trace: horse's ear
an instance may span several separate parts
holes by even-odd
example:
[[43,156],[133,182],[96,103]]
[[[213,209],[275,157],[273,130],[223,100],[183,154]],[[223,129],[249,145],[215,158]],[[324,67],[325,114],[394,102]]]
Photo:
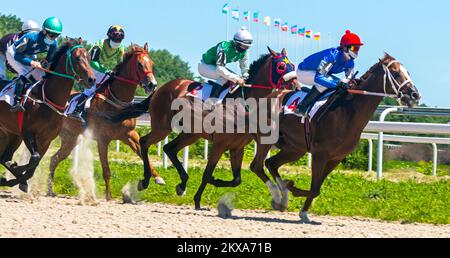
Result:
[[287,52],[285,48],[283,48],[282,53],[283,56],[287,56]]
[[148,52],[149,49],[148,44],[149,43],[145,43],[144,48],[144,50]]
[[267,46],[268,50],[272,55],[272,56],[276,57],[274,56],[278,56],[278,53],[277,52],[273,50],[268,46],[268,48]]

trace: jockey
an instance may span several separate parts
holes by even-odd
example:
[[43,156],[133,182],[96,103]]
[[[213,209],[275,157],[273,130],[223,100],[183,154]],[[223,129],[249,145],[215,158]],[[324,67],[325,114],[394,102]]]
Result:
[[[212,85],[213,89],[208,103],[212,99],[218,97],[223,86],[229,81],[242,86],[245,84],[245,80],[248,79],[249,63],[249,55],[247,50],[253,45],[253,38],[249,31],[243,28],[234,35],[234,39],[230,41],[224,41],[209,50],[203,55],[202,60],[198,67],[198,70],[201,75],[207,78],[215,80],[216,85]],[[239,61],[242,77],[225,68],[226,64],[232,63]]]
[[340,79],[333,75],[345,72],[346,78],[352,77],[354,66],[355,66],[354,61],[358,56],[360,46],[364,45],[361,41],[359,36],[347,30],[341,40],[340,47],[328,49],[312,55],[299,64],[297,72],[297,77],[300,83],[313,86],[311,90],[305,98],[296,108],[295,112],[300,115],[305,115],[310,105],[316,102],[326,90],[340,88],[345,90],[348,89],[348,79]]
[[[116,25],[110,27],[107,33],[108,38],[98,41],[89,52],[91,57],[91,65],[96,75],[96,80],[99,85],[109,79],[111,73],[110,68],[111,69],[121,62],[125,53],[125,47],[122,43],[125,37],[125,32],[121,26]],[[72,113],[68,114],[70,117],[84,121],[82,115],[84,108],[85,102],[97,92],[97,87],[91,87],[90,89],[86,89],[80,96],[76,107]]]
[[25,22],[24,22],[22,26],[22,31],[18,33],[14,33],[5,35],[4,37],[0,39],[0,80],[4,80],[6,77],[6,58],[5,54],[7,50],[7,48],[27,33],[31,31],[36,31],[40,30],[38,25],[35,21],[29,20]]
[[20,96],[23,90],[25,84],[28,80],[35,81],[41,80],[44,74],[45,73],[34,68],[42,68],[42,64],[37,60],[36,54],[47,52],[46,62],[50,62],[57,49],[57,38],[62,33],[63,29],[62,23],[56,17],[49,17],[44,23],[41,31],[32,31],[27,33],[7,49],[6,57],[9,64],[20,77],[16,84],[14,96],[14,104],[10,111],[15,112],[24,112],[25,110],[20,103]]

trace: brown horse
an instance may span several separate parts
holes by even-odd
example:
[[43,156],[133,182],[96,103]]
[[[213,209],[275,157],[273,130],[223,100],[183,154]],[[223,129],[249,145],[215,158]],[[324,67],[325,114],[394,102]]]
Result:
[[[214,141],[214,146],[210,156],[203,183],[198,192],[195,199],[196,207],[200,209],[200,197],[207,183],[211,183],[216,186],[237,186],[240,182],[240,171],[243,155],[243,147],[251,141],[251,136],[244,134],[239,135],[211,134],[203,133],[196,134],[181,133],[176,139],[164,147],[164,150],[173,163],[180,175],[182,182],[178,185],[176,190],[178,195],[183,195],[186,190],[186,185],[189,177],[177,157],[176,154],[184,147],[195,143],[198,139],[203,138]],[[171,109],[172,103],[178,99],[184,99],[188,101],[192,104],[194,99],[185,95],[199,84],[190,80],[175,80],[166,84],[156,91],[154,95],[146,100],[131,107],[113,118],[114,121],[121,121],[126,118],[138,116],[149,110],[151,119],[152,132],[141,139],[142,155],[146,159],[149,146],[157,143],[165,138],[172,130],[171,121],[178,112]],[[231,94],[230,99],[243,98],[253,98],[258,99],[268,95],[272,91],[287,83],[284,75],[295,68],[287,59],[285,49],[281,54],[274,51],[269,48],[270,54],[263,56],[252,64],[250,68],[250,77],[248,81],[255,87],[251,88],[243,88]],[[226,182],[211,179],[212,172],[218,161],[221,156],[227,149],[231,149],[231,162],[235,179],[231,182]],[[144,161],[144,179],[138,186],[139,190],[143,190],[148,187],[150,167]],[[200,114],[203,118],[211,112],[195,109],[195,104],[192,113]],[[281,72],[272,76],[273,67],[279,68],[276,70]]]
[[[355,149],[359,142],[361,134],[381,101],[382,97],[359,95],[348,93],[337,93],[331,97],[327,103],[317,113],[310,123],[311,140],[309,145],[305,131],[305,126],[297,116],[281,114],[279,127],[280,131],[280,137],[276,145],[281,151],[275,156],[267,160],[265,164],[278,186],[281,194],[286,195],[287,190],[291,191],[295,197],[308,197],[300,214],[302,222],[311,223],[307,213],[314,199],[319,196],[321,187],[325,179],[338,165],[343,159]],[[420,99],[420,95],[412,82],[406,69],[392,57],[387,55],[375,65],[362,77],[360,82],[350,92],[361,93],[362,90],[383,95],[395,94],[400,102],[409,106],[415,106]],[[312,153],[313,157],[312,164],[312,179],[310,191],[298,190],[291,181],[285,183],[281,178],[278,169],[285,164],[296,161],[308,152]],[[257,174],[266,184],[269,180],[264,171],[264,162],[268,152],[273,145],[258,144],[257,154],[251,166],[251,170]],[[270,98],[278,98],[281,104],[290,91],[272,94]],[[280,203],[280,200],[273,200],[283,211],[287,206],[287,196],[284,197],[285,203]],[[260,132],[256,137],[257,143],[262,135]],[[275,190],[268,187],[271,192]]]
[[[10,113],[8,104],[4,103],[0,103],[0,128],[2,133],[0,135],[0,163],[6,167],[16,178],[12,180],[1,179],[0,186],[6,186],[11,187],[20,184],[20,189],[25,192],[28,192],[27,182],[33,175],[42,158],[47,151],[52,141],[57,137],[62,126],[62,113],[69,98],[75,80],[81,79],[85,87],[89,87],[95,83],[95,75],[89,63],[89,57],[85,48],[80,45],[82,41],[80,38],[76,40],[70,40],[59,48],[52,61],[51,72],[47,73],[45,81],[33,89],[31,97],[34,100],[26,102],[26,113]],[[22,166],[17,166],[17,163],[11,161],[14,153],[20,145],[23,140],[31,154],[29,164]],[[60,75],[53,74],[54,71]]]
[[[153,72],[153,62],[148,53],[148,44],[145,44],[144,49],[136,45],[132,45],[131,50],[124,56],[124,60],[116,66],[114,75],[103,86],[104,90],[92,100],[90,109],[87,112],[87,118],[88,130],[91,130],[93,137],[98,142],[98,149],[106,187],[106,199],[111,201],[110,178],[111,174],[108,162],[108,146],[111,141],[116,140],[120,140],[129,146],[137,155],[141,156],[141,150],[139,142],[140,138],[139,134],[135,131],[136,123],[136,119],[128,119],[122,122],[119,126],[107,120],[99,118],[96,114],[98,113],[117,112],[129,106],[133,100],[138,85],[143,85],[148,91],[152,91],[157,84]],[[53,180],[56,168],[60,162],[67,158],[77,144],[78,136],[84,132],[81,121],[69,118],[63,118],[63,127],[60,133],[61,143],[61,148],[51,157],[50,174],[48,185],[48,195],[54,196],[53,187]],[[154,176],[157,183],[164,184],[164,180],[155,173]]]

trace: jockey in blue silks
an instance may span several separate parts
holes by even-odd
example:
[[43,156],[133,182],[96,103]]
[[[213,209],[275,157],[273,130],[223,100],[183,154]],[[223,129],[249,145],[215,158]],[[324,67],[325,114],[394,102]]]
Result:
[[325,91],[339,88],[348,89],[348,79],[340,79],[333,75],[345,72],[346,78],[348,78],[352,76],[355,64],[354,61],[358,56],[360,46],[364,45],[360,40],[359,36],[347,30],[345,35],[342,37],[340,47],[324,50],[308,57],[298,66],[297,75],[298,81],[303,84],[313,86],[311,90],[302,102],[297,107],[295,111],[297,114],[305,116],[309,106],[316,102],[322,95]]
[[46,61],[50,62],[57,49],[57,39],[63,30],[62,24],[56,17],[52,17],[45,20],[41,31],[33,31],[24,35],[7,49],[6,56],[8,63],[21,78],[17,81],[15,91],[14,104],[10,111],[15,112],[24,112],[25,110],[20,103],[20,96],[26,82],[28,80],[40,81],[45,73],[35,68],[42,68],[42,64],[36,60],[39,53],[47,53]]

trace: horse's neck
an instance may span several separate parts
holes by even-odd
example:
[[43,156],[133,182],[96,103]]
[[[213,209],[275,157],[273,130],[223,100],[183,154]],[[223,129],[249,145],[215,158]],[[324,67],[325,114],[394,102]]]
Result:
[[[350,105],[348,105],[350,115],[351,119],[350,124],[356,126],[365,127],[370,119],[372,118],[377,108],[382,101],[382,97],[361,95],[353,95],[351,101]],[[359,90],[363,90],[371,92],[382,93],[384,92],[383,85],[383,76],[380,75],[376,76],[374,74],[360,84]]]
[[[44,82],[41,87],[44,87],[45,98],[58,105],[59,106],[64,107],[70,98],[70,94],[74,83],[74,81],[70,79],[64,78],[57,76],[53,75]],[[42,88],[38,93],[42,98]]]
[[[111,83],[110,89],[116,98],[121,101],[126,102],[131,102],[134,98],[137,89],[137,85],[131,85],[133,84],[123,82],[116,79],[113,79]],[[117,74],[122,78],[130,80],[132,77],[125,72],[122,72],[122,70]]]

